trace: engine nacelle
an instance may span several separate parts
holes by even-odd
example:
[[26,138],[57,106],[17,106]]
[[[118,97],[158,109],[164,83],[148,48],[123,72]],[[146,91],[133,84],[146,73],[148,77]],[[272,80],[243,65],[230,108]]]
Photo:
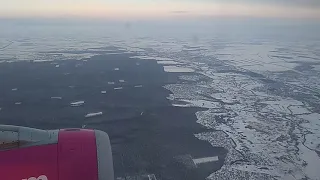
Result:
[[114,180],[113,163],[110,141],[108,135],[104,132],[97,130],[73,129],[51,130],[42,130],[30,128],[14,126],[8,126],[4,125],[0,127],[0,179],[3,180]]

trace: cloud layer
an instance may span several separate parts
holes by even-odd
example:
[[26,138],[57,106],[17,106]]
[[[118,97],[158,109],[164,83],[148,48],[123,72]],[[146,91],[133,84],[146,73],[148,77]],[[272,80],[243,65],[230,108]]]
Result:
[[177,16],[181,17],[192,16],[235,16],[264,17],[307,18],[320,18],[320,0],[134,0],[89,0],[32,0],[28,1],[24,0],[0,0],[0,17],[63,17],[67,16],[90,17],[126,18],[159,18]]

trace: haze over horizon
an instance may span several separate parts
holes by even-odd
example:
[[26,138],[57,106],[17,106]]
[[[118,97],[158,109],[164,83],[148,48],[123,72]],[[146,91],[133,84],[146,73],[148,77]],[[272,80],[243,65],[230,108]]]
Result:
[[0,0],[2,5],[0,8],[0,18],[66,18],[70,17],[89,18],[133,19],[150,19],[161,18],[184,17],[197,17],[202,16],[225,17],[259,17],[286,18],[297,18],[320,19],[320,1],[314,0],[282,0],[278,1],[274,0],[230,0],[226,1],[220,0],[177,0],[173,1],[165,0],[138,0],[134,1],[126,0],[93,0],[89,1],[81,0],[34,0],[30,1],[16,0],[6,1]]

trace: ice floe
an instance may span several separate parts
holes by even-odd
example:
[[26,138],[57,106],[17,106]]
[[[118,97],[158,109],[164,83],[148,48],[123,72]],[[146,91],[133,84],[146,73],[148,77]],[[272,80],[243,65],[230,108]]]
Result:
[[87,118],[98,116],[104,115],[103,114],[103,112],[97,112],[95,113],[89,113],[86,115],[84,116]]
[[172,65],[181,64],[181,63],[174,61],[157,61],[158,64],[165,65]]
[[164,71],[167,72],[172,72],[187,73],[193,72],[196,71],[190,68],[185,67],[171,66],[162,66],[164,67]]
[[33,60],[32,62],[38,63],[43,62],[51,62],[55,60]]
[[150,60],[165,61],[172,61],[172,59],[171,58],[159,57],[145,56],[132,56],[129,58],[137,59]]
[[71,106],[76,107],[84,105],[85,101],[78,101],[70,103]]

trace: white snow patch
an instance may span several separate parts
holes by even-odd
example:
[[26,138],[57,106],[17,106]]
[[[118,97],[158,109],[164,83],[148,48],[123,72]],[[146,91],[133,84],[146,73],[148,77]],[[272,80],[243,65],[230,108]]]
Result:
[[293,113],[291,114],[297,115],[302,114],[306,114],[311,113],[309,110],[304,107],[300,106],[289,106],[288,109]]
[[233,103],[237,102],[237,99],[236,94],[222,93],[215,93],[210,96],[216,99],[220,100],[225,103]]
[[12,91],[17,91],[19,89],[17,88],[13,88]]
[[195,82],[200,80],[200,77],[197,75],[182,75],[178,77],[180,78],[178,79],[189,81],[194,81]]
[[115,84],[115,82],[108,82],[109,85],[111,85]]
[[101,91],[102,94],[106,94],[106,91]]
[[291,70],[295,68],[298,64],[292,63],[288,63],[286,64],[261,64],[249,65],[245,65],[241,66],[242,68],[253,71],[263,71],[278,72]]
[[180,101],[185,102],[190,104],[189,106],[201,107],[206,108],[220,108],[221,106],[219,102],[213,102],[205,100],[182,100]]
[[121,69],[117,68],[114,68],[115,71],[119,71]]
[[[271,175],[275,175],[279,176],[278,172],[277,171],[272,168],[274,167],[259,166],[247,164],[241,164],[237,165],[234,165],[230,168],[234,169],[247,172],[259,173],[263,173]],[[260,169],[262,168],[268,168],[266,169]]]
[[124,80],[119,80],[120,83],[124,83],[126,81]]
[[124,88],[122,87],[118,87],[114,88],[114,90],[120,90]]
[[51,99],[62,99],[62,97],[51,97]]
[[21,102],[16,102],[15,105],[21,105],[23,103]]
[[144,86],[142,85],[136,85],[133,87],[138,88],[140,88]]
[[61,66],[59,65],[54,66],[57,68],[58,68]]
[[235,46],[231,46],[217,50],[213,55],[220,60],[226,61],[229,64],[249,70],[255,72],[278,72],[292,70],[299,64],[293,62],[296,60],[293,54],[289,54],[284,52],[283,53],[277,52],[272,52],[275,50],[275,46],[267,45],[268,44],[260,45],[250,45],[242,44]]
[[279,101],[275,100],[276,101],[263,101],[260,103],[267,104],[267,107],[263,108],[262,110],[263,112],[267,112],[272,111],[286,114],[290,114],[294,112],[289,111],[291,110],[290,108],[291,106],[293,111],[294,110],[297,112],[308,112],[308,110],[302,107],[298,110],[298,108],[294,108],[293,106],[303,106],[305,105],[301,102],[296,100],[290,99],[283,99]]

